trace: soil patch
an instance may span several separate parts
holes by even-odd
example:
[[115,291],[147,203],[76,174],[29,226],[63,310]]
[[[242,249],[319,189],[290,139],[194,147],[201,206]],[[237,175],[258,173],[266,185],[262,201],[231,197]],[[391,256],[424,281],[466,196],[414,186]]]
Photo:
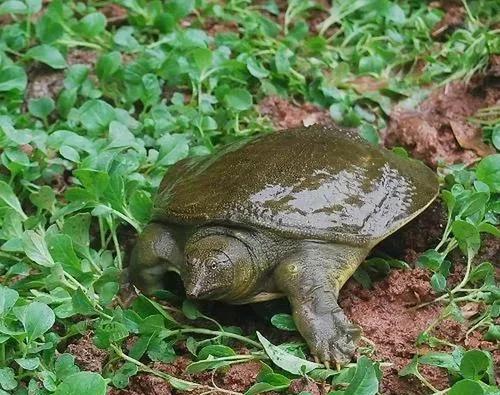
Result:
[[104,14],[107,20],[107,23],[115,26],[119,26],[125,23],[128,17],[128,13],[127,9],[117,4],[110,3],[105,5],[98,10]]
[[315,124],[324,124],[332,122],[328,110],[321,108],[310,103],[297,104],[282,98],[274,96],[270,96],[261,101],[259,108],[261,114],[269,117],[274,125],[278,129],[283,129],[304,126],[309,126]]
[[98,348],[94,345],[92,338],[92,333],[88,332],[74,343],[68,345],[66,352],[70,353],[75,356],[75,362],[82,370],[86,370],[94,372],[101,372],[104,364],[107,359],[108,355],[106,351]]
[[[55,100],[60,92],[63,88],[64,72],[55,70],[41,64],[36,64],[29,72],[28,84],[26,92],[26,102],[32,99],[37,99],[43,97],[49,97]],[[97,52],[77,49],[73,49],[68,53],[67,62],[70,65],[80,64],[87,65],[91,70],[94,67],[98,57]]]
[[[431,300],[434,296],[429,282],[430,278],[428,272],[422,269],[393,270],[386,279],[374,284],[374,290],[363,289],[359,284],[351,279],[340,293],[340,303],[351,320],[362,327],[364,336],[371,340],[375,345],[375,352],[373,356],[376,360],[393,363],[393,366],[383,369],[383,379],[381,385],[381,392],[385,395],[398,395],[403,394],[414,395],[427,393],[417,380],[398,377],[398,371],[409,363],[417,350],[415,343],[418,335],[427,328],[438,315],[440,310],[439,306],[433,305],[417,310],[412,310],[408,308],[424,301]],[[435,376],[428,379],[438,387],[445,388],[447,383],[446,376]]]
[[[172,364],[154,363],[153,368],[173,376],[212,387],[217,387],[236,392],[243,392],[255,383],[256,378],[262,368],[259,362],[251,362],[233,365],[224,371],[220,370],[213,374],[210,372],[205,372],[197,374],[189,374],[185,373],[186,368],[192,361],[184,355],[176,359]],[[147,374],[140,374],[132,378],[128,388],[123,390],[111,389],[108,395],[166,395],[184,393],[173,388],[164,380],[155,376]],[[189,394],[197,395],[207,391],[207,389],[200,389],[189,392]],[[213,394],[223,394],[223,392],[213,392]]]
[[493,153],[493,149],[483,142],[481,129],[469,120],[479,109],[500,104],[500,91],[497,86],[500,80],[494,73],[494,64],[486,75],[476,78],[469,84],[458,82],[451,83],[431,93],[429,97],[419,105],[417,109],[408,109],[401,105],[395,107],[391,114],[389,126],[383,134],[384,145],[388,147],[402,146],[409,150],[412,156],[422,160],[432,167],[436,167],[439,162],[470,164],[489,154]]
[[443,9],[445,13],[444,17],[434,27],[432,32],[432,36],[437,39],[443,38],[450,34],[456,29],[462,26],[464,22],[466,13],[462,3],[454,1],[445,1],[432,2],[430,6]]

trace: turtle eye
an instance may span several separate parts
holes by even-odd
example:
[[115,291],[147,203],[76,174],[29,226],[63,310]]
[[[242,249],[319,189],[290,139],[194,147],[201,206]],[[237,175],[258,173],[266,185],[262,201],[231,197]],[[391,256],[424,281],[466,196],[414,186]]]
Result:
[[217,264],[216,262],[212,262],[210,265],[211,269],[214,270],[217,268]]

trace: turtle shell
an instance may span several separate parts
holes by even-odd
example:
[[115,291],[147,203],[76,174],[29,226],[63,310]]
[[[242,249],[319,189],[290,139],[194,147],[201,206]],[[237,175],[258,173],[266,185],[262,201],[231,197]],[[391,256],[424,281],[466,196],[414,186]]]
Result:
[[400,156],[388,150],[368,144],[354,132],[334,127],[313,126],[306,128],[297,128],[260,136],[247,141],[231,144],[212,155],[185,159],[174,165],[164,177],[155,200],[153,217],[156,221],[189,225],[217,224],[266,229],[291,238],[333,241],[359,245],[373,245],[405,224],[427,207],[438,194],[439,187],[437,178],[433,171],[418,161]]

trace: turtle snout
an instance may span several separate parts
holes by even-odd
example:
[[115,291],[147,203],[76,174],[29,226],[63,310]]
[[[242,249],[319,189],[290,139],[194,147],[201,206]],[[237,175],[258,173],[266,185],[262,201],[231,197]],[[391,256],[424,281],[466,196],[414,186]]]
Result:
[[196,283],[192,284],[191,283],[186,286],[186,296],[187,294],[188,298],[193,299],[199,298],[203,293],[203,289],[201,285]]

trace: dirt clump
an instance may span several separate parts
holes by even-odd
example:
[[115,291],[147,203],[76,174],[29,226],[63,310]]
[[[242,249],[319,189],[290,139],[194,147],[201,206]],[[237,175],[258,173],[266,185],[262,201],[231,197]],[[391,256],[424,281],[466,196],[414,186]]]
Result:
[[111,388],[108,392],[109,395],[168,395],[172,394],[172,388],[168,382],[161,378],[153,375],[145,374],[138,374],[130,379],[128,388],[124,390],[120,390],[115,388]]
[[[416,394],[427,393],[418,381],[410,378],[402,378],[398,376],[398,371],[407,365],[417,351],[415,342],[419,334],[426,329],[436,318],[439,314],[441,307],[433,304],[417,310],[409,308],[419,303],[432,299],[434,295],[429,283],[430,277],[428,272],[419,268],[408,270],[393,270],[384,280],[374,284],[374,290],[368,290],[364,289],[351,279],[341,291],[339,300],[347,315],[351,320],[362,327],[364,335],[375,344],[375,353],[372,358],[380,361],[389,362],[394,365],[383,369],[383,377],[381,385],[381,393],[385,395]],[[433,374],[427,378],[438,388],[446,388],[447,382],[446,377],[442,376],[439,371],[432,370]]]
[[26,93],[27,99],[37,99],[43,97],[49,97],[55,99],[63,87],[63,81],[64,77],[63,73],[51,70],[44,67],[40,67],[32,70],[30,76]]
[[328,111],[310,103],[297,104],[282,98],[274,96],[270,96],[261,101],[259,108],[261,114],[269,117],[277,129],[284,129],[303,126],[309,126],[315,124],[326,124],[332,122],[331,118]]
[[116,26],[119,26],[126,22],[128,15],[127,9],[117,4],[110,3],[103,6],[103,7],[98,10],[105,15],[108,24]]
[[223,376],[221,380],[223,388],[233,391],[241,392],[245,392],[248,388],[254,384],[257,377],[260,372],[261,368],[261,364],[257,362],[249,362],[240,364],[232,365],[229,369]]
[[305,392],[314,395],[320,395],[324,393],[320,388],[318,384],[313,381],[309,380],[306,378],[297,379],[293,380],[288,389],[289,394],[300,394],[301,392]]
[[489,72],[484,76],[477,77],[469,84],[458,82],[451,83],[435,91],[415,109],[408,109],[401,105],[396,106],[390,116],[390,124],[383,134],[384,145],[387,147],[402,146],[409,150],[413,157],[420,159],[435,168],[441,161],[449,164],[461,162],[466,164],[470,164],[493,152],[492,148],[483,142],[481,129],[469,120],[479,109],[498,104],[500,100],[500,95],[496,85],[490,81],[499,79]]
[[75,358],[75,362],[82,370],[86,370],[94,372],[101,372],[104,364],[108,357],[108,353],[104,350],[97,348],[92,341],[92,333],[88,332],[74,343],[70,344],[66,349],[66,352],[71,353]]
[[213,37],[218,34],[225,33],[239,33],[239,27],[236,21],[222,21],[214,19],[208,19],[205,23],[203,30],[209,35]]
[[451,33],[456,29],[462,26],[464,22],[466,13],[462,3],[461,2],[447,1],[440,1],[431,3],[431,7],[440,8],[444,10],[445,14],[441,20],[434,27],[431,34],[435,38],[440,39],[445,37]]

